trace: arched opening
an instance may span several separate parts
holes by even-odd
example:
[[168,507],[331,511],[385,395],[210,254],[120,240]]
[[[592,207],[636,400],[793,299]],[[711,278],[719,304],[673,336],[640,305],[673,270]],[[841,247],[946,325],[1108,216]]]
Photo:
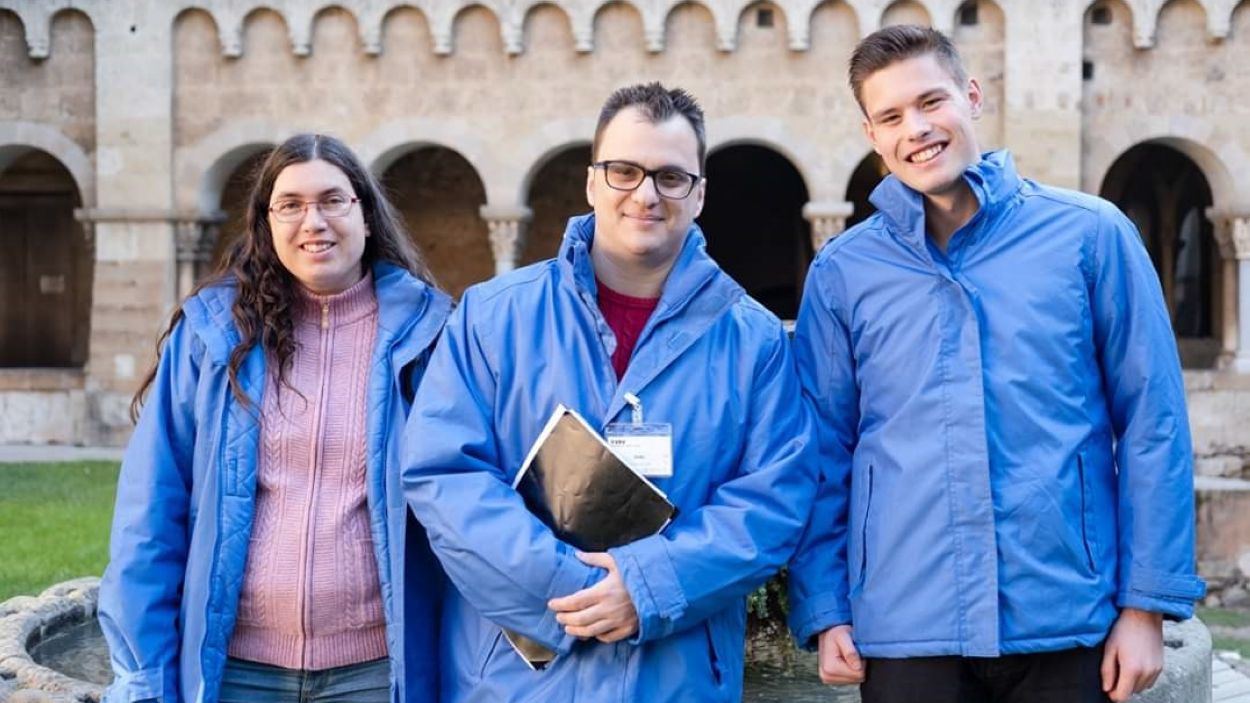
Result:
[[932,21],[928,12],[922,4],[913,0],[898,0],[885,9],[882,15],[881,22],[882,27],[904,24],[912,24],[924,26],[932,26]]
[[853,204],[853,212],[846,222],[847,229],[859,223],[871,216],[876,210],[868,198],[880,182],[889,172],[881,158],[874,152],[870,152],[857,166],[848,184],[845,199]]
[[445,147],[424,146],[405,154],[392,163],[382,176],[382,182],[393,202],[400,211],[408,228],[440,285],[457,298],[468,285],[485,280],[494,274],[494,264],[486,224],[479,215],[480,208],[486,201],[484,185],[472,165],[459,153]]
[[1217,252],[1211,224],[1204,213],[1213,203],[1210,185],[1200,168],[1182,152],[1164,144],[1148,142],[1133,146],[1114,162],[1103,181],[1099,195],[1117,204],[1137,226],[1157,271],[1177,338],[1183,366],[1190,368],[1213,367],[1219,351],[1215,322],[1220,291],[1216,268]]
[[526,241],[520,259],[522,265],[556,256],[569,217],[587,212],[591,209],[586,200],[586,170],[591,161],[591,148],[589,143],[565,148],[552,156],[532,175],[526,200],[532,212],[532,218],[527,230]]
[[742,285],[749,294],[781,318],[792,319],[796,317],[805,273],[812,256],[810,225],[802,216],[802,209],[809,199],[807,188],[799,172],[788,159],[768,147],[751,144],[737,144],[718,149],[707,160],[707,194],[703,211],[698,221],[708,239],[708,251],[724,270]]
[[[212,251],[211,269],[215,267],[222,259],[226,251],[241,235],[246,224],[245,220],[249,194],[262,164],[273,148],[267,147],[243,159],[228,176],[222,189],[219,207],[225,218],[218,227]],[[201,268],[197,272],[197,280],[209,271]]]
[[83,225],[74,219],[73,212],[83,201],[70,173],[56,158],[41,150],[24,149],[0,173],[0,241],[4,242],[6,254],[0,260],[0,327],[3,331],[3,342],[0,346],[0,367],[81,367],[87,360],[94,253]]

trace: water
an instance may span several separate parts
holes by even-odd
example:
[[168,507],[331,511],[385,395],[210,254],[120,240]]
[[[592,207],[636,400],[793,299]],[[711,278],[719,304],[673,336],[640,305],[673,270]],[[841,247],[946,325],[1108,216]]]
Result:
[[[827,687],[820,683],[816,671],[816,655],[792,651],[783,653],[773,653],[749,664],[745,672],[743,703],[859,703],[859,697],[854,687]],[[106,644],[97,621],[92,619],[65,627],[37,645],[31,653],[36,662],[75,678],[106,686],[112,679]]]
[[80,680],[106,686],[113,678],[105,641],[98,622],[93,618],[86,621],[66,626],[42,641],[30,652],[35,662]]

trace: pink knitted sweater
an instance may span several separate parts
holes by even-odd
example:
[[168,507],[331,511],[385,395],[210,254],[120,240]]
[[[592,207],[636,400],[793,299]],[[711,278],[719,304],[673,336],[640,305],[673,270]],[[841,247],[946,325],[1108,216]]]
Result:
[[377,304],[370,274],[343,293],[321,298],[303,290],[293,307],[297,347],[285,385],[277,385],[271,372],[263,398],[256,510],[235,630],[228,649],[229,656],[294,669],[319,670],[386,657],[385,622],[366,500],[366,386],[376,334]]

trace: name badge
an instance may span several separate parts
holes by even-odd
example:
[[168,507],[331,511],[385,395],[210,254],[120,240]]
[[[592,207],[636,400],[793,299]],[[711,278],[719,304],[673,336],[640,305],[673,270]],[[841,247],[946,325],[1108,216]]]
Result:
[[648,477],[665,478],[673,476],[672,447],[672,426],[668,423],[613,423],[606,426],[605,433],[609,447],[619,458],[642,475]]

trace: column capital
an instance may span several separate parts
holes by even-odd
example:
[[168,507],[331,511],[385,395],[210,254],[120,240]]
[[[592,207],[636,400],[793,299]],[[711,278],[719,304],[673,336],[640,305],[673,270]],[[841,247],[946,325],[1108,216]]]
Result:
[[804,205],[802,212],[803,217],[811,223],[811,235],[813,251],[817,251],[829,240],[840,234],[845,228],[846,221],[852,214],[854,210],[854,204],[848,201],[811,201]]
[[497,205],[487,204],[480,207],[479,214],[486,221],[492,251],[496,266],[496,276],[514,269],[524,242],[525,226],[532,218],[532,209],[522,205]]
[[1250,259],[1250,214],[1236,214],[1216,211],[1208,207],[1206,213],[1207,217],[1214,224],[1213,233],[1221,255],[1224,259],[1232,259],[1243,260]]

